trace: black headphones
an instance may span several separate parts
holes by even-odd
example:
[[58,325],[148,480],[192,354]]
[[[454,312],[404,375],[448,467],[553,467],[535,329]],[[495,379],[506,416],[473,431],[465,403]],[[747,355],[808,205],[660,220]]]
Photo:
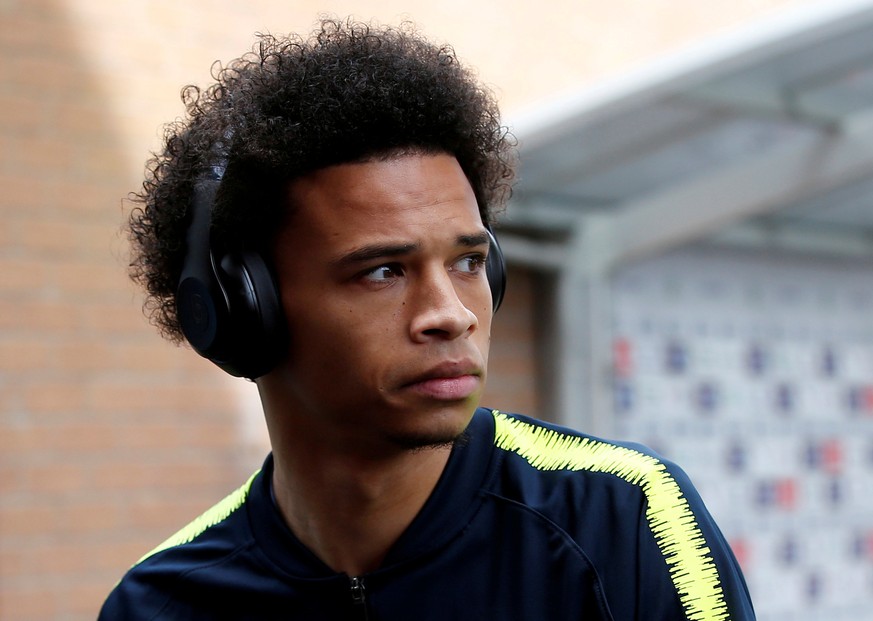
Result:
[[[186,254],[176,294],[177,315],[184,335],[197,352],[233,376],[255,379],[271,371],[287,349],[288,334],[276,281],[262,256],[255,251],[216,252],[211,240],[212,212],[225,167],[223,163],[212,167],[210,173],[196,183],[191,204],[191,218],[186,237]],[[503,299],[506,281],[505,261],[501,250],[490,228],[486,226],[490,240],[490,248],[485,267],[493,302],[493,311],[497,311]]]

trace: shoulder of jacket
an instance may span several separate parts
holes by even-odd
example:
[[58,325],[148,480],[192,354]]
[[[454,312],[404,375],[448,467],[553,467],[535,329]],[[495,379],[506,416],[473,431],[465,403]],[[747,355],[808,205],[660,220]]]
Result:
[[169,549],[189,543],[211,528],[223,522],[232,514],[244,505],[249,495],[252,484],[260,472],[259,469],[240,487],[231,493],[139,559],[134,566],[138,565],[159,553]]
[[642,445],[607,441],[525,417],[507,414],[494,410],[495,430],[494,444],[497,448],[521,457],[532,469],[543,472],[558,471],[601,473],[607,475],[606,482],[613,481],[627,488],[635,488],[644,498],[644,519],[662,556],[668,565],[674,586],[690,618],[721,620],[729,618],[717,570],[707,541],[692,507],[699,505],[699,497],[684,472],[672,462],[662,459]]
[[606,440],[528,417],[492,410],[495,423],[495,446],[499,449],[518,455],[537,471],[584,471],[611,474],[631,484],[640,485],[650,478],[669,471],[678,470],[675,464],[663,459],[646,447],[639,444]]

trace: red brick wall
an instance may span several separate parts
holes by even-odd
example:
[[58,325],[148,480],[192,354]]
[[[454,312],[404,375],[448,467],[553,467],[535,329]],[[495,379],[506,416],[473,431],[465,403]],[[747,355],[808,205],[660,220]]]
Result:
[[138,301],[125,275],[120,200],[130,188],[124,154],[114,130],[104,91],[84,62],[61,7],[47,0],[30,1],[2,11],[0,54],[4,59],[0,84],[0,344],[0,618],[12,620],[94,618],[98,606],[125,567],[230,490],[251,466],[240,461],[236,399],[216,369],[162,342],[137,311]]
[[537,273],[511,266],[507,275],[507,291],[502,306],[494,317],[487,384],[482,404],[488,407],[535,416],[541,413],[541,405],[537,388],[537,351],[534,339],[536,321],[542,320],[537,315],[538,306],[534,298],[537,291]]
[[[28,1],[3,14],[0,53],[16,62],[6,65],[0,93],[0,322],[0,620],[93,619],[103,598],[128,565],[239,484],[261,458],[249,450],[259,437],[257,427],[245,443],[238,384],[192,354],[162,342],[139,312],[140,297],[125,275],[122,198],[134,187],[125,150],[107,97],[105,76],[89,65],[61,5],[49,0]],[[527,295],[524,275],[512,276],[512,286],[495,327],[496,344],[490,388],[495,391],[494,406],[534,412],[525,337]]]

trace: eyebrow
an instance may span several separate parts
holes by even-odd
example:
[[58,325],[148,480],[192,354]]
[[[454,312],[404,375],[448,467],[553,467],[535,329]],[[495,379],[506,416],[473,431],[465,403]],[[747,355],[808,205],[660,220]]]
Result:
[[[356,249],[346,254],[334,261],[335,265],[342,266],[365,262],[375,259],[395,257],[412,253],[420,248],[420,243],[410,244],[377,244],[367,245]],[[489,238],[487,232],[482,233],[459,235],[455,241],[455,245],[463,247],[474,247],[489,244]]]
[[490,241],[489,236],[487,232],[482,232],[471,235],[462,235],[457,238],[456,245],[467,247],[474,247],[482,245],[488,245]]

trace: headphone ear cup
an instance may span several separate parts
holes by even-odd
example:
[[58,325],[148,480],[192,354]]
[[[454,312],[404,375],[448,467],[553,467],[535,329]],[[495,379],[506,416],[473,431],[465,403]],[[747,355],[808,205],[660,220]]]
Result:
[[221,285],[216,278],[210,246],[210,214],[219,183],[214,178],[197,181],[190,208],[190,222],[186,235],[186,253],[176,293],[176,303],[177,317],[184,336],[199,354],[210,359],[223,358],[226,350],[225,344],[229,314],[227,299]]
[[274,368],[287,346],[287,333],[278,288],[272,274],[262,256],[255,252],[245,251],[226,255],[220,261],[220,281],[229,301],[229,336],[232,340],[226,361],[213,361],[232,375],[254,379],[265,374]]
[[198,353],[209,358],[216,356],[221,349],[221,333],[227,324],[228,310],[221,292],[210,286],[210,282],[195,275],[190,275],[182,279],[176,293],[177,316],[184,336]]
[[498,310],[502,302],[504,296],[506,285],[506,269],[504,256],[497,240],[492,231],[488,227],[487,231],[489,236],[489,252],[486,261],[486,276],[491,290],[493,309],[494,313]]

